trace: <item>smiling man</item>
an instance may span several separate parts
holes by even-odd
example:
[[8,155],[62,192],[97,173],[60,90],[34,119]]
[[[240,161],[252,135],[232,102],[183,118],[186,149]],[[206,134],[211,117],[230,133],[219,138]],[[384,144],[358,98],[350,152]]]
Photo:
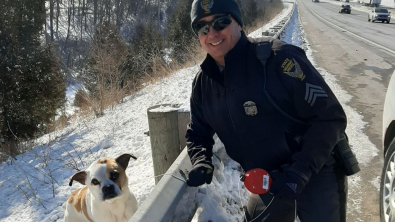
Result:
[[[200,43],[205,51],[221,66],[225,66],[224,56],[234,47],[239,40],[241,36],[241,27],[238,22],[235,21],[230,14],[226,15],[213,15],[205,17],[193,24],[194,29],[197,34],[199,38]],[[214,28],[210,29],[210,26]]]
[[[212,162],[214,140],[212,136],[216,133],[225,146],[228,155],[234,160],[239,163],[245,172],[254,169],[265,169],[274,178],[268,193],[252,193],[246,207],[246,221],[264,222],[294,222],[296,214],[302,222],[344,222],[346,218],[347,186],[346,171],[348,176],[358,171],[357,162],[350,149],[344,132],[347,122],[343,109],[327,84],[307,58],[303,50],[298,47],[274,39],[256,40],[248,39],[242,30],[243,24],[239,5],[233,0],[193,0],[191,14],[191,25],[203,48],[207,52],[207,56],[193,82],[190,102],[191,120],[186,135],[189,154],[193,167],[188,176],[187,184],[194,187],[211,183],[214,169]],[[355,166],[352,170],[345,166]]]

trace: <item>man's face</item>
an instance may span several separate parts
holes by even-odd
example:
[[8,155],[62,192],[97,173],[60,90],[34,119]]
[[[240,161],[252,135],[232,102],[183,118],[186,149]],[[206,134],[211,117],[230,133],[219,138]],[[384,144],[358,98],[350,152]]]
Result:
[[[200,43],[205,51],[213,57],[215,61],[216,61],[222,65],[224,65],[224,58],[227,53],[236,45],[241,36],[241,28],[239,24],[232,18],[231,24],[224,29],[220,31],[216,31],[211,25],[209,31],[207,35],[198,35]],[[202,18],[200,21],[208,22],[212,21],[220,15],[213,15]]]

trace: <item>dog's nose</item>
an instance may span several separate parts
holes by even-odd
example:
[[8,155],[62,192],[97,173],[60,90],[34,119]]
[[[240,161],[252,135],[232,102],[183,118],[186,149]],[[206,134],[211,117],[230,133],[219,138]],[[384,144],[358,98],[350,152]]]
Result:
[[114,190],[114,185],[107,185],[102,188],[103,193],[112,193],[116,190]]

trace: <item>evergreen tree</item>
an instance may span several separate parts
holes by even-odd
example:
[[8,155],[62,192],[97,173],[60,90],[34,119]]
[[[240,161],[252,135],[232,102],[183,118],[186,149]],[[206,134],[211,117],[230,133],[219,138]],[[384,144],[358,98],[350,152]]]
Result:
[[191,46],[191,42],[196,41],[196,37],[191,28],[191,22],[190,15],[191,7],[193,0],[179,0],[169,20],[167,28],[167,39],[169,46],[173,49],[172,56],[177,62],[182,63],[189,59],[188,55],[191,56],[194,54],[193,48]]
[[141,20],[135,28],[135,33],[132,38],[130,42],[132,46],[133,54],[136,62],[140,61],[145,65],[137,72],[144,72],[142,73],[152,72],[152,60],[156,55],[160,55],[161,51],[163,48],[163,44],[162,37],[157,27],[154,23],[151,18],[146,24]]
[[[115,60],[119,60],[125,52],[126,47],[122,39],[119,34],[118,28],[114,25],[109,23],[105,23],[97,28],[94,35],[89,54],[89,56],[87,59],[87,63],[86,71],[79,77],[81,81],[88,90],[93,97],[97,93],[98,84],[101,84],[100,77],[105,74],[102,72],[112,72],[107,74],[107,76],[112,75],[119,67],[116,66]],[[108,85],[104,84],[105,89],[109,87]]]
[[87,60],[87,66],[86,70],[79,78],[88,91],[91,98],[92,98],[98,101],[98,106],[94,107],[97,115],[102,115],[107,104],[117,100],[118,98],[118,93],[122,87],[123,76],[122,72],[122,68],[126,60],[126,56],[127,48],[125,43],[119,34],[118,27],[115,25],[109,23],[105,23],[96,29],[88,59]]
[[151,19],[147,21],[149,22],[140,21],[135,27],[133,36],[129,39],[129,43],[130,47],[127,57],[127,61],[123,69],[126,78],[133,84],[138,84],[143,77],[147,74],[152,74],[154,67],[153,60],[158,58],[162,59],[161,52],[163,49],[163,42],[162,37],[156,24]]
[[64,78],[59,69],[58,61],[54,55],[52,46],[48,45],[42,45],[43,29],[45,22],[45,0],[6,0],[0,2],[1,11],[0,16],[0,110],[1,134],[6,141],[32,138],[41,132],[44,132],[48,123],[54,119],[56,112],[65,103],[65,91]]

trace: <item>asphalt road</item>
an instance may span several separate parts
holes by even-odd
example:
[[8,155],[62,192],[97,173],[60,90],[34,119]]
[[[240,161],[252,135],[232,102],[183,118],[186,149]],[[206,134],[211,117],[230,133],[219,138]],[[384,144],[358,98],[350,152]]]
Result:
[[[395,52],[395,46],[394,42],[395,38],[395,17],[389,24],[378,21],[374,22],[374,25],[372,22],[368,22],[368,13],[360,11],[353,9],[353,6],[358,5],[355,3],[351,3],[352,10],[351,14],[339,13],[340,6],[331,3],[327,1],[323,1],[313,4],[310,0],[309,8],[313,11],[318,14],[323,18],[336,25],[350,32],[367,39],[373,42],[378,43],[383,46]],[[351,4],[349,3],[343,3],[344,4]],[[308,1],[302,1],[306,3]],[[358,7],[362,7],[359,4]],[[394,15],[393,11],[392,13],[393,17]],[[369,7],[365,7],[366,9]]]
[[378,155],[361,167],[362,171],[358,175],[359,182],[361,192],[351,192],[349,196],[347,217],[349,222],[376,222],[380,221],[379,210],[379,180],[383,164],[383,152],[381,139],[382,135],[382,112],[386,90],[391,75],[395,69],[395,17],[391,24],[381,23],[372,23],[367,21],[368,13],[351,9],[351,14],[338,14],[340,6],[327,2],[314,3],[310,0],[298,0],[299,17],[308,41],[313,51],[313,56],[318,66],[323,68],[335,76],[342,88],[352,95],[351,101],[347,104],[363,116],[363,121],[367,122],[363,131],[374,145],[380,150]]

